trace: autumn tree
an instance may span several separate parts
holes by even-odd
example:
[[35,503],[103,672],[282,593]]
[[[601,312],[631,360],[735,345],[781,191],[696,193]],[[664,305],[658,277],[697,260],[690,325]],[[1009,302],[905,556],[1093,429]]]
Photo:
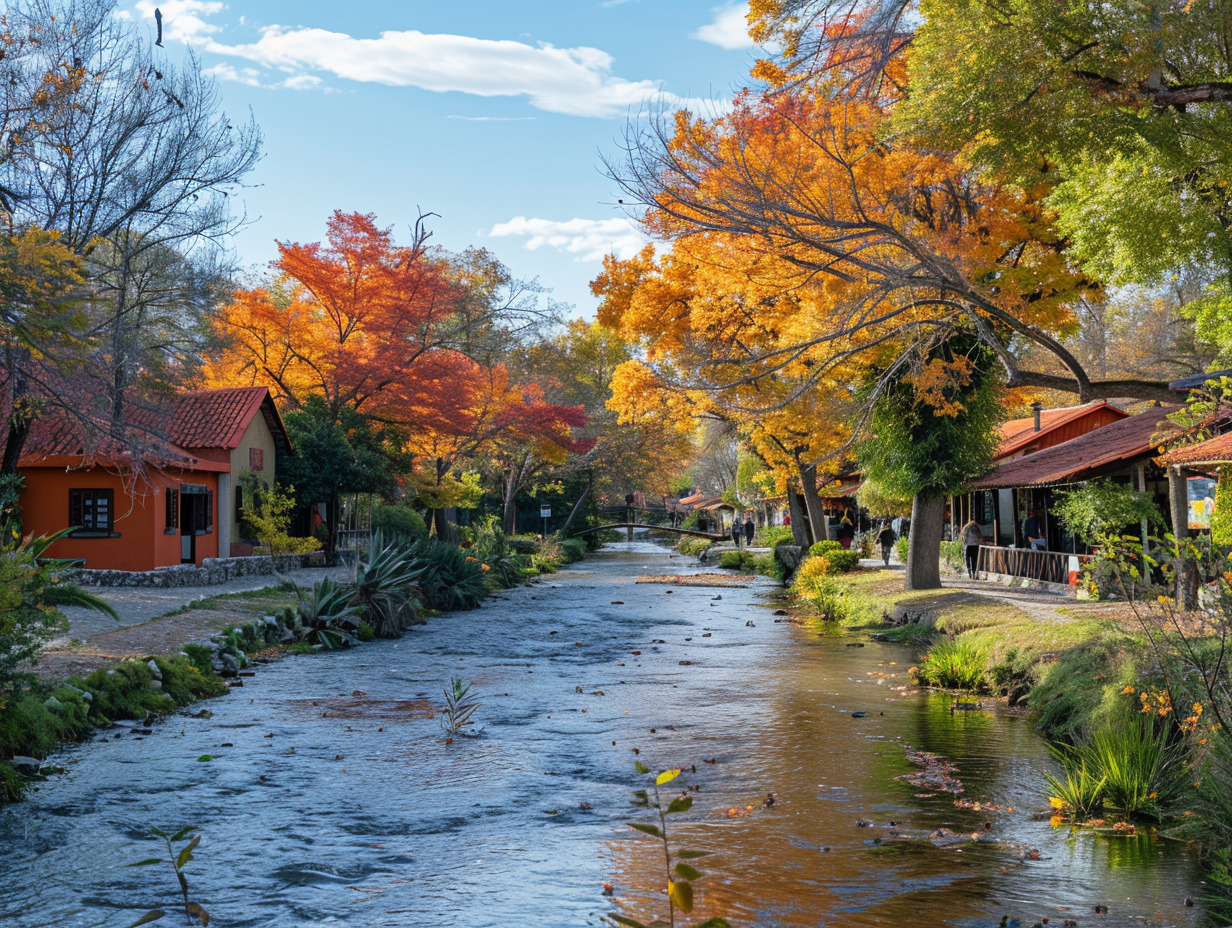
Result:
[[448,491],[457,485],[452,473],[500,440],[520,436],[530,442],[572,442],[571,429],[579,422],[576,411],[546,402],[514,381],[500,355],[513,349],[527,332],[554,319],[554,307],[539,305],[537,288],[517,282],[491,254],[476,249],[456,256],[427,246],[429,232],[421,215],[409,244],[399,245],[391,229],[379,227],[373,215],[336,213],[329,219],[325,243],[280,243],[269,286],[238,291],[216,318],[215,337],[223,348],[207,368],[207,382],[269,384],[281,404],[293,410],[318,401],[335,424],[351,413],[404,431],[408,448],[423,465],[416,484],[435,517],[438,534],[448,534],[447,512],[455,503]]
[[[118,17],[112,0],[19,0],[6,10],[6,26],[30,38],[16,57],[6,59],[6,127],[22,109],[12,95],[27,87],[46,97],[46,82],[58,75],[71,75],[71,102],[40,121],[36,133],[9,130],[9,157],[0,159],[0,182],[8,223],[15,233],[34,228],[55,231],[59,242],[79,258],[82,279],[76,344],[8,358],[9,394],[20,408],[27,400],[72,420],[89,448],[102,436],[110,443],[139,444],[154,438],[140,408],[154,403],[160,390],[183,380],[201,345],[200,317],[211,307],[216,282],[227,274],[225,238],[237,226],[228,200],[259,155],[260,137],[252,121],[232,120],[221,111],[216,86],[191,56],[180,65],[171,64],[139,37],[139,27]],[[16,461],[31,420],[25,417],[9,421],[6,460]]]

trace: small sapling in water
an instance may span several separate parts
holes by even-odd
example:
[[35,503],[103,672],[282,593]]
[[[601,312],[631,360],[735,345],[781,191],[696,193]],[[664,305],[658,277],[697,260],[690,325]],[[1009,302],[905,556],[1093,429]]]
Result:
[[[651,790],[639,789],[634,791],[633,805],[650,809],[657,814],[659,825],[636,822],[627,823],[634,829],[662,842],[669,909],[669,925],[673,928],[677,925],[677,910],[683,915],[691,914],[694,906],[694,882],[702,876],[702,872],[690,862],[706,856],[708,852],[681,849],[673,853],[669,842],[667,816],[686,812],[692,807],[693,797],[683,791],[665,805],[661,796],[660,787],[672,782],[683,772],[682,768],[672,768],[655,774]],[[629,928],[648,928],[642,922],[618,913],[610,913],[605,917],[612,923]],[[698,924],[692,928],[731,928],[727,921],[717,917]],[[652,772],[645,764],[637,762],[636,769],[639,774],[648,775]]]
[[[210,922],[210,914],[198,903],[190,900],[188,882],[184,874],[184,866],[193,859],[193,852],[200,843],[201,834],[194,834],[196,826],[188,826],[170,835],[157,827],[151,827],[150,832],[165,843],[167,850],[167,857],[153,857],[136,862],[131,866],[142,866],[157,865],[169,862],[175,873],[183,901],[184,911],[190,923],[208,926]],[[157,921],[167,914],[162,910],[154,908],[128,927],[134,928]],[[182,841],[187,842],[177,850],[175,844]]]
[[439,723],[447,736],[465,735],[472,736],[480,734],[482,729],[467,731],[466,729],[474,724],[472,717],[481,705],[471,694],[472,684],[466,683],[459,678],[452,678],[450,686],[444,689],[446,707],[439,717]]

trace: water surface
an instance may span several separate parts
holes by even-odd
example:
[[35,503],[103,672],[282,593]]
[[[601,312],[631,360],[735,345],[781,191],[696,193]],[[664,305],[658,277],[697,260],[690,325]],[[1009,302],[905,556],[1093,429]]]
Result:
[[[500,594],[473,612],[438,616],[400,639],[330,655],[293,657],[266,667],[225,698],[208,703],[212,719],[175,715],[148,736],[109,733],[64,754],[69,772],[45,784],[23,804],[0,811],[0,926],[125,926],[150,907],[174,903],[170,868],[127,866],[158,851],[147,830],[197,824],[204,838],[185,875],[217,926],[582,926],[615,909],[642,919],[664,915],[661,848],[623,823],[647,817],[629,804],[637,759],[656,769],[695,766],[679,782],[698,787],[692,812],[674,820],[673,843],[710,851],[697,890],[705,911],[744,926],[993,926],[1004,916],[1103,926],[1200,924],[1200,911],[1182,904],[1198,890],[1196,869],[1181,847],[1144,838],[1071,836],[1031,814],[1047,806],[1038,775],[1048,753],[1029,721],[989,712],[951,714],[946,697],[900,691],[912,654],[900,646],[827,635],[775,621],[768,580],[740,590],[635,584],[638,575],[693,572],[695,563],[649,544],[617,545],[536,585]],[[453,675],[471,682],[480,695],[482,736],[446,743],[432,712]],[[931,794],[894,777],[913,771],[906,748],[940,754],[955,766],[969,809],[944,792]],[[986,839],[935,847],[941,828]]]

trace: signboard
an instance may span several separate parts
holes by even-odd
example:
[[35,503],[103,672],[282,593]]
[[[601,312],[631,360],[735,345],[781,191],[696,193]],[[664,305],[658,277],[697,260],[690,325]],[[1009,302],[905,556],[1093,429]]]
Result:
[[552,517],[552,511],[550,505],[541,505],[540,516],[545,519]]
[[1188,525],[1190,529],[1210,529],[1211,515],[1214,509],[1214,500],[1217,482],[1214,478],[1195,477],[1187,479],[1188,519]]

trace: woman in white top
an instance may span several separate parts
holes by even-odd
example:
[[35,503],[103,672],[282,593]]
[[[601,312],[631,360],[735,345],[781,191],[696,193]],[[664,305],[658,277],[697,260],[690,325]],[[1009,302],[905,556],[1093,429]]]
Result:
[[980,526],[972,518],[960,530],[961,536],[964,546],[966,568],[970,578],[975,579],[979,548],[984,540]]

